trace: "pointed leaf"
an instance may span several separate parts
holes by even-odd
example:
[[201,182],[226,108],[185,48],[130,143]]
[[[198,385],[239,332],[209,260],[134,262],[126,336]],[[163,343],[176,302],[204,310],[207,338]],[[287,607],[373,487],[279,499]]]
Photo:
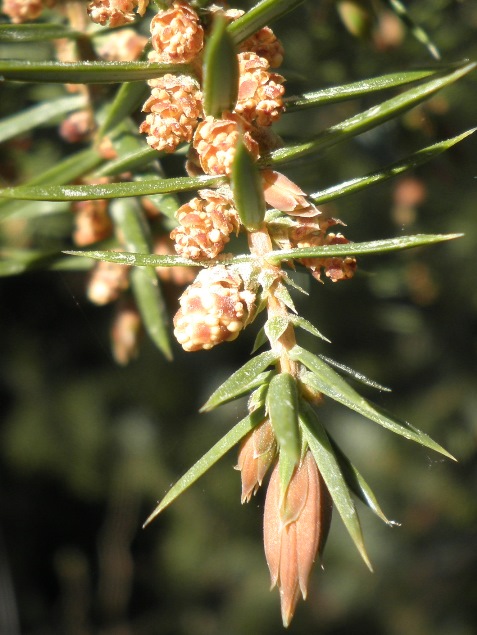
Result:
[[84,95],[76,95],[63,97],[38,104],[11,116],[4,118],[0,123],[0,143],[41,125],[46,124],[56,125],[58,117],[66,113],[82,108],[86,105],[86,99]]
[[238,423],[225,435],[200,459],[176,482],[146,521],[143,526],[144,527],[157,517],[163,510],[175,500],[207,471],[248,433],[264,420],[264,410],[260,409],[247,416]]
[[[212,395],[200,411],[206,411],[228,402],[236,399],[250,393],[261,387],[268,391],[268,384],[275,373],[274,369],[269,371],[261,372],[254,377],[250,379],[248,383],[242,385],[241,389],[237,388],[240,392],[231,391],[227,396],[224,391],[222,398],[217,398],[212,401],[214,405],[207,408],[206,407],[212,399],[213,395]],[[219,388],[214,394],[215,394],[221,389]]]
[[363,374],[349,367],[323,355],[318,356],[326,363],[336,368],[343,373],[351,377],[355,380],[380,391],[391,392],[391,389],[384,386],[368,378]]
[[286,112],[293,112],[304,109],[323,105],[327,105],[343,101],[371,95],[375,92],[396,88],[404,85],[422,80],[450,70],[456,65],[444,65],[446,66],[417,70],[400,72],[388,74],[351,83],[332,87],[300,95],[285,98]]
[[63,253],[74,256],[79,256],[93,259],[122,264],[129,266],[143,266],[162,267],[185,266],[197,267],[206,266],[207,262],[189,260],[180,256],[170,255],[166,255],[144,254],[128,252],[89,250],[82,251],[72,250],[65,250]]
[[268,341],[267,336],[266,336],[264,327],[262,327],[257,334],[257,335],[254,342],[252,350],[252,354],[254,353],[262,346]]
[[372,571],[372,567],[365,547],[358,515],[347,484],[326,432],[315,413],[307,404],[303,402],[300,414],[300,420],[302,432],[316,461],[319,470],[326,484],[335,506],[339,513],[347,530],[368,568]]
[[127,151],[122,151],[118,152],[118,157],[107,162],[96,171],[94,177],[109,176],[115,176],[123,174],[125,172],[134,172],[149,167],[156,159],[160,158],[164,155],[158,152],[143,142],[139,148]]
[[383,512],[373,492],[365,480],[355,466],[351,462],[333,439],[329,433],[327,433],[329,439],[334,453],[344,478],[349,489],[384,522],[390,526],[396,526],[398,523],[387,518]]
[[259,229],[264,220],[266,206],[261,178],[255,161],[241,139],[237,145],[233,162],[231,178],[231,184],[235,206],[237,210],[242,223],[248,231],[253,231]]
[[225,177],[201,176],[199,177],[181,177],[139,182],[128,182],[87,185],[74,185],[64,186],[60,185],[36,186],[20,186],[0,190],[0,197],[24,200],[50,200],[54,201],[75,200],[88,200],[118,198],[132,197],[183,191],[188,191],[208,187],[214,187],[224,183]]
[[[103,161],[95,149],[88,149],[79,152],[61,161],[51,168],[40,174],[29,182],[29,186],[37,187],[41,184],[63,184],[80,177],[88,173]],[[11,201],[6,200],[0,201],[0,218],[3,220],[10,217],[26,217],[37,206],[37,202],[32,197],[33,203],[27,203],[15,200]],[[0,199],[1,197],[1,192],[6,190],[0,190]]]
[[217,389],[213,393],[208,400],[200,410],[202,412],[210,411],[222,403],[245,393],[258,374],[265,370],[267,367],[276,362],[278,355],[272,351],[265,351],[246,362],[241,368],[234,373]]
[[303,294],[308,296],[310,294],[306,290],[295,282],[295,280],[288,275],[283,275],[283,282],[288,286],[289,286]]
[[224,111],[232,111],[235,106],[238,94],[239,74],[238,60],[233,40],[227,28],[227,23],[223,15],[217,14],[214,21],[211,35],[205,47],[203,71],[204,78],[203,83],[203,104],[205,114],[219,119]]
[[387,3],[396,14],[410,30],[414,37],[425,46],[434,59],[440,59],[440,54],[437,48],[423,28],[416,24],[412,19],[404,4],[398,0],[386,0]]
[[455,460],[448,452],[423,432],[406,422],[386,413],[379,407],[366,400],[358,393],[337,373],[327,364],[315,355],[296,345],[290,352],[290,356],[293,360],[302,362],[314,375],[306,379],[314,389],[322,393],[395,433]]
[[56,252],[33,249],[0,249],[0,277],[17,275],[37,269],[46,270],[89,270],[93,264],[93,260],[85,259],[68,258]]
[[288,317],[282,316],[276,316],[271,318],[265,323],[264,327],[264,331],[267,337],[271,343],[276,342],[285,331],[289,325],[289,321]]
[[262,0],[239,18],[230,24],[228,29],[237,45],[265,26],[294,9],[304,2],[304,0]]
[[408,236],[358,243],[352,242],[340,245],[327,245],[319,247],[300,248],[287,250],[273,251],[267,254],[267,260],[272,263],[275,264],[285,260],[318,257],[322,258],[354,256],[383,253],[427,245],[462,237],[463,234],[430,235],[422,234],[418,234],[413,236]]
[[74,31],[66,27],[59,24],[45,23],[40,24],[4,24],[0,25],[0,42],[29,42],[44,41],[61,38],[76,39],[84,36],[82,33]]
[[112,103],[107,110],[106,116],[97,134],[97,138],[101,139],[111,131],[127,117],[136,110],[140,108],[150,93],[150,89],[147,85],[140,82],[126,82],[120,86]]
[[168,360],[172,360],[172,351],[169,337],[168,318],[167,308],[160,289],[157,275],[154,269],[150,267],[143,267],[139,268],[134,268],[131,274],[131,286],[135,300],[139,310],[147,333],[158,348]]
[[[147,332],[155,344],[168,360],[172,358],[172,353],[169,338],[167,310],[159,286],[158,278],[155,269],[150,266],[139,268],[134,268],[130,277],[132,290]],[[110,213],[116,227],[118,234],[122,236],[126,246],[130,249],[138,249],[144,251],[150,251],[150,239],[148,226],[142,210],[137,202],[131,199],[114,200],[110,208]]]
[[359,191],[368,187],[385,181],[427,162],[453,146],[475,132],[477,128],[474,128],[454,137],[432,145],[418,151],[401,160],[362,177],[358,177],[330,187],[320,191],[310,194],[309,197],[316,204],[322,204]]
[[[266,401],[266,397],[268,390],[268,382],[264,383],[252,392],[250,396],[247,404],[247,408],[250,413],[265,405]],[[273,374],[273,370],[269,372]]]
[[299,463],[301,444],[298,423],[298,394],[296,380],[290,373],[279,373],[272,378],[269,385],[267,397],[268,412],[279,447],[280,451],[280,455],[285,455],[290,462],[295,466]]
[[[275,296],[282,302],[292,311],[295,313],[297,312],[290,294],[284,284],[279,283],[276,287],[275,292]],[[275,253],[274,251],[269,253]],[[268,260],[268,253],[267,258]]]
[[299,327],[317,337],[329,343],[331,343],[329,339],[324,336],[313,324],[304,318],[297,315],[290,315],[289,318],[294,326]]
[[471,63],[441,77],[435,78],[417,87],[408,90],[390,99],[368,109],[348,119],[325,130],[312,140],[299,145],[281,148],[272,152],[268,156],[264,156],[259,162],[261,166],[278,165],[317,152],[321,152],[325,149],[371,129],[414,107],[435,93],[449,85],[475,69],[477,63]]
[[133,81],[141,81],[156,78],[168,73],[176,73],[194,75],[191,67],[185,64],[162,64],[143,61],[119,62],[94,61],[74,62],[33,62],[21,60],[0,60],[0,74],[5,80],[22,81],[26,82],[86,84],[95,83],[119,83]]

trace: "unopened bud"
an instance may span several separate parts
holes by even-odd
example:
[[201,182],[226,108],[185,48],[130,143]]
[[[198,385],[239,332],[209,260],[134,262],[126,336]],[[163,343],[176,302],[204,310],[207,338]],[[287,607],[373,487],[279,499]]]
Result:
[[159,151],[174,152],[177,146],[183,142],[190,142],[195,128],[202,113],[201,94],[197,83],[188,76],[176,76],[167,74],[161,78],[149,81],[152,87],[151,94],[143,106],[143,111],[148,113],[145,120],[140,126],[139,131],[147,135],[147,143],[153,148]]
[[194,260],[214,258],[223,251],[225,245],[229,242],[231,233],[239,230],[239,218],[233,203],[231,192],[212,190],[199,190],[199,197],[192,199],[177,210],[176,217],[180,225],[172,231],[171,237],[175,242],[175,251],[180,255]]
[[139,342],[142,331],[142,322],[140,314],[136,306],[130,302],[124,302],[118,306],[111,329],[111,338],[112,350],[115,361],[122,366],[126,365],[132,360],[137,357],[139,349]]
[[103,26],[107,24],[111,28],[121,26],[133,22],[135,18],[134,13],[135,8],[141,16],[145,13],[149,0],[92,0],[87,8],[88,15],[93,22]]
[[279,465],[274,468],[267,491],[264,514],[264,541],[265,553],[271,576],[272,589],[277,584],[280,593],[282,620],[286,628],[291,622],[300,593],[306,599],[309,574],[316,555],[322,552],[331,520],[332,505],[330,496],[311,452],[308,449],[301,463],[296,469],[291,479],[282,502]]
[[241,136],[245,145],[255,160],[259,158],[259,149],[258,144],[252,137],[249,131],[251,126],[240,115],[233,113],[224,113],[224,119],[216,119],[210,116],[206,117],[198,126],[194,134],[193,147],[197,152],[202,169],[207,174],[213,175],[230,174],[237,145]]
[[127,289],[129,285],[129,267],[124,265],[105,261],[100,261],[93,270],[90,277],[87,289],[87,294],[90,301],[98,305],[105,305],[117,299],[123,291]]
[[186,351],[207,350],[220,343],[235,340],[247,322],[255,300],[255,294],[244,288],[244,283],[241,276],[223,266],[216,266],[201,271],[194,282],[186,290],[180,299],[180,308],[174,318],[174,334],[177,340]]
[[241,473],[242,490],[241,499],[242,504],[250,501],[251,497],[257,492],[262,483],[264,477],[273,462],[276,455],[277,446],[272,426],[269,420],[266,419],[250,432],[243,440],[240,446],[238,457],[238,463],[237,468]]
[[266,202],[273,207],[292,216],[305,217],[314,217],[320,215],[321,212],[306,198],[306,194],[294,183],[282,174],[272,170],[263,170],[261,174],[264,188],[264,194]]
[[70,114],[61,124],[59,130],[60,136],[66,141],[70,143],[76,143],[88,140],[94,128],[94,123],[92,119],[91,114],[88,110],[81,110]]
[[240,73],[238,99],[234,110],[250,122],[255,122],[260,126],[269,126],[279,119],[284,109],[282,97],[285,91],[282,85],[284,79],[281,75],[267,71],[270,65],[266,59],[252,52],[245,52],[238,55]]
[[196,13],[187,3],[180,0],[176,0],[168,10],[157,13],[151,21],[151,43],[155,50],[160,56],[160,62],[181,63],[187,63],[192,61],[203,48],[203,30]]

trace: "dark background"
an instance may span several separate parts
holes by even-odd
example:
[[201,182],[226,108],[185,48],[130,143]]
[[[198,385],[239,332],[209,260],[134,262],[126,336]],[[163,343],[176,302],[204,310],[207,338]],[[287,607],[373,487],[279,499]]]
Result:
[[[254,325],[235,342],[204,353],[185,354],[174,344],[174,363],[167,363],[145,338],[139,359],[123,369],[114,363],[109,348],[109,329],[113,309],[94,307],[85,298],[85,273],[37,272],[0,281],[0,634],[206,635],[273,634],[281,631],[278,594],[269,592],[269,578],[261,544],[263,492],[242,508],[235,454],[228,455],[145,531],[140,526],[172,482],[245,414],[245,404],[236,401],[204,416],[196,413],[215,386],[247,359],[258,326]],[[361,259],[356,279],[339,284],[298,281],[309,286],[309,298],[296,298],[300,311],[334,342],[330,347],[302,336],[301,342],[361,371],[393,389],[391,394],[364,393],[431,435],[459,459],[457,464],[393,435],[336,404],[326,404],[321,415],[373,487],[386,513],[402,525],[390,529],[360,506],[366,544],[376,572],[368,573],[338,518],[334,519],[322,566],[313,571],[307,603],[299,605],[290,633],[330,635],[470,635],[477,632],[477,487],[476,250],[477,174],[475,138],[471,138],[412,174],[339,201],[327,210],[346,222],[345,235],[355,241],[419,233],[465,232],[462,239],[421,250]],[[428,53],[379,2],[375,5],[379,20],[369,38],[355,38],[340,19],[335,2],[309,2],[273,26],[286,48],[287,95],[431,64]],[[476,72],[405,115],[348,143],[289,167],[287,174],[310,192],[370,171],[423,147],[476,125]],[[477,57],[477,3],[470,1],[416,0],[411,13],[439,45],[444,63]],[[7,145],[2,173],[29,175],[69,151],[49,129]],[[379,101],[379,96],[284,116],[277,129],[286,140],[303,139]],[[63,218],[46,217],[24,225],[3,225],[0,236],[5,243],[22,234],[27,242],[48,245],[69,231]],[[5,87],[2,114],[10,114],[60,88],[14,85]],[[177,291],[168,287],[171,316],[176,309]]]

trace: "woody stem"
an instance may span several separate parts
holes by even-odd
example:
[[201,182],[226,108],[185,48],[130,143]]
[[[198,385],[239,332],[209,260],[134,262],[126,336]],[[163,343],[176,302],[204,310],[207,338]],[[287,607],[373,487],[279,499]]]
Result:
[[[265,224],[264,224],[257,230],[249,233],[248,238],[250,251],[257,259],[259,267],[263,270],[267,270],[276,278],[268,291],[267,308],[269,319],[276,317],[283,317],[288,318],[288,310],[284,302],[277,297],[275,292],[281,281],[282,276],[282,272],[281,268],[268,262],[266,258],[267,254],[273,250],[271,239]],[[275,340],[271,342],[271,349],[279,355],[278,366],[281,373],[289,373],[296,378],[298,371],[297,363],[290,359],[288,352],[296,345],[295,333],[293,325],[290,322],[284,332]]]

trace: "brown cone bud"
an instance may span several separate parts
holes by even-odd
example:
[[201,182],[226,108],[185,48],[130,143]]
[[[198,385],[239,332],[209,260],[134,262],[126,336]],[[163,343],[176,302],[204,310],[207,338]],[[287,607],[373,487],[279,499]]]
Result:
[[309,449],[292,477],[288,486],[282,505],[279,469],[278,463],[274,469],[267,491],[264,514],[264,539],[265,553],[271,576],[272,587],[277,585],[280,592],[282,619],[286,628],[291,622],[300,593],[306,600],[308,579],[316,555],[322,552],[331,520],[332,505],[330,495]]
[[34,20],[40,16],[44,7],[42,0],[4,0],[1,8],[1,12],[9,16],[12,22],[16,24]]
[[138,130],[147,135],[147,143],[153,148],[159,151],[174,152],[177,146],[183,142],[190,142],[195,128],[202,113],[201,92],[197,84],[192,78],[185,76],[176,76],[167,74],[161,78],[150,81],[153,86],[150,97],[146,101],[143,107],[143,111],[149,113]]
[[255,300],[255,294],[245,289],[243,281],[238,274],[229,270],[223,266],[217,266],[201,271],[194,282],[186,290],[180,299],[180,308],[174,318],[174,334],[177,340],[186,351],[207,350],[222,342],[234,340],[245,325]]
[[214,190],[200,190],[199,194],[200,198],[197,197],[180,207],[175,216],[181,225],[172,231],[171,237],[175,242],[175,249],[178,255],[197,260],[201,259],[214,258],[223,251],[224,247],[230,240],[229,235],[234,231],[238,231],[239,225],[238,213],[233,205],[233,200],[231,196]]
[[61,122],[59,130],[60,136],[66,141],[70,143],[76,143],[88,140],[90,138],[94,128],[94,122],[89,110],[80,110],[72,113],[65,119]]
[[280,66],[283,60],[284,53],[284,49],[281,43],[270,28],[266,26],[258,31],[249,38],[240,44],[240,50],[243,52],[252,52],[267,60],[271,68],[276,68]]
[[129,267],[124,265],[103,261],[99,261],[92,272],[88,283],[87,294],[90,301],[98,305],[105,305],[117,299],[123,291],[127,289],[129,285]]
[[142,332],[142,322],[140,314],[136,306],[131,302],[123,302],[118,307],[112,324],[111,333],[111,338],[112,350],[115,361],[119,364],[124,366],[134,359],[138,356],[140,339]]
[[256,493],[261,485],[266,473],[274,461],[276,454],[277,446],[271,422],[266,419],[250,432],[243,440],[239,449],[237,469],[241,471],[242,490],[241,499],[242,504],[250,501],[251,497]]
[[284,78],[280,75],[268,72],[269,64],[267,60],[252,52],[246,52],[238,54],[240,76],[238,98],[234,111],[242,115],[247,121],[256,123],[260,126],[269,126],[280,118],[284,108],[282,97],[285,91],[282,85]]
[[207,174],[213,175],[230,174],[237,144],[241,134],[245,145],[255,159],[259,159],[259,150],[257,142],[253,139],[249,131],[250,125],[240,115],[233,113],[224,113],[224,119],[218,119],[208,116],[198,125],[193,138],[193,147],[197,152],[202,169]]
[[275,208],[292,216],[305,217],[315,217],[322,213],[306,198],[306,194],[293,182],[282,174],[272,170],[264,170],[261,172],[264,188],[264,194],[267,204]]
[[[282,45],[273,32],[268,26],[262,28],[240,44],[239,49],[240,52],[252,52],[267,60],[270,66],[274,68],[280,66],[283,60],[284,50]],[[228,22],[234,21],[246,13],[242,10],[236,9],[228,9],[223,12],[223,8],[213,4],[209,9],[212,13],[220,12]]]
[[148,4],[148,0],[92,0],[87,8],[88,15],[93,22],[105,26],[107,23],[110,28],[124,25],[133,22],[135,18],[134,11],[137,8],[138,13],[143,16]]
[[97,50],[98,54],[104,59],[110,61],[134,61],[139,58],[147,42],[147,38],[137,33],[131,28],[127,28],[108,34],[99,44]]
[[105,239],[111,235],[113,230],[113,225],[108,212],[108,201],[104,199],[95,199],[97,200],[78,201],[73,204],[73,210],[75,214],[75,229],[73,235],[73,239],[76,244],[80,246],[86,246]]
[[160,56],[160,61],[174,63],[187,63],[192,61],[203,48],[203,38],[204,34],[197,15],[188,3],[178,0],[172,3],[171,9],[157,13],[151,21],[151,43],[155,50]]

